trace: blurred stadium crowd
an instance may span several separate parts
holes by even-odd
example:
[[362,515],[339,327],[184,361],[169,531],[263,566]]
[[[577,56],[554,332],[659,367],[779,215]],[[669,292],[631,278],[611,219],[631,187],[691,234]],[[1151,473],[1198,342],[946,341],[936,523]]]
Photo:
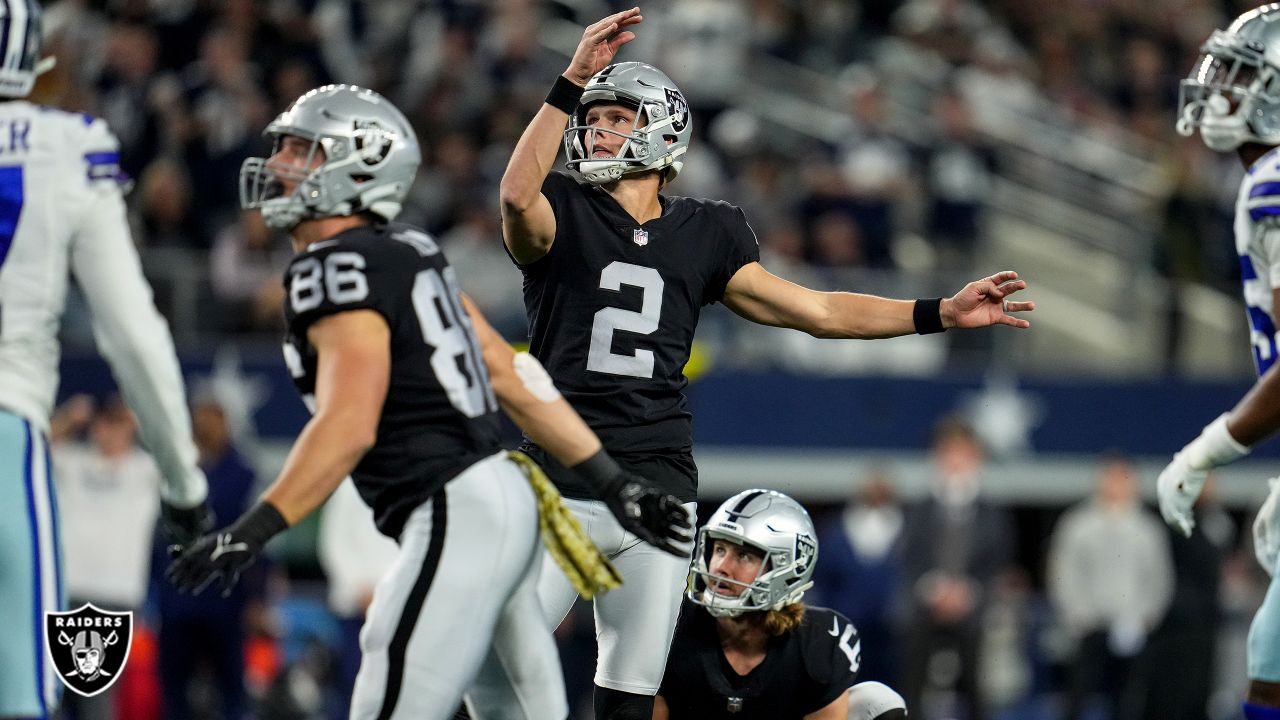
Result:
[[[1138,179],[1155,189],[1132,209],[1157,237],[1116,239],[1138,247],[1160,273],[1232,290],[1234,263],[1227,238],[1232,166],[1194,143],[1174,142],[1172,128],[1178,78],[1190,66],[1200,38],[1250,3],[1200,0],[1070,2],[1047,7],[1024,0],[916,0],[857,3],[840,0],[657,0],[645,6],[646,28],[627,53],[659,64],[683,87],[694,109],[696,138],[677,193],[723,198],[744,206],[774,272],[829,287],[888,287],[906,280],[930,288],[936,274],[963,273],[985,258],[990,239],[986,215],[997,176],[1008,173],[1001,128],[1047,114],[1066,132],[1109,137],[1155,167],[1156,176]],[[357,83],[383,92],[408,112],[427,150],[405,219],[426,226],[442,240],[469,291],[510,337],[523,330],[517,275],[502,253],[496,223],[496,188],[510,148],[561,66],[582,18],[599,16],[624,3],[589,0],[492,0],[380,3],[345,0],[133,0],[63,0],[48,5],[47,32],[60,64],[37,88],[38,101],[103,116],[121,139],[124,169],[137,183],[130,199],[134,224],[162,305],[181,343],[277,329],[283,248],[255,218],[237,211],[237,172],[243,157],[261,153],[263,125],[303,90],[331,81]],[[1104,159],[1099,174],[1128,172]]]
[[[998,178],[1013,171],[1003,139],[1024,118],[1046,118],[1071,137],[1105,137],[1152,168],[1135,215],[1151,236],[1132,239],[1149,272],[1235,294],[1237,270],[1229,232],[1239,163],[1173,135],[1178,85],[1208,32],[1255,3],[1226,0],[1096,0],[1047,4],[1031,0],[647,0],[644,28],[624,54],[659,65],[680,85],[693,106],[696,136],[675,193],[724,199],[743,207],[761,242],[766,268],[812,286],[855,288],[904,296],[998,264],[988,219]],[[501,247],[496,188],[511,148],[564,62],[584,22],[633,4],[606,0],[60,0],[46,4],[47,46],[59,65],[39,82],[33,100],[104,117],[120,139],[122,167],[133,179],[131,218],[147,271],[181,349],[277,339],[287,244],[237,204],[241,160],[265,152],[260,131],[291,99],[324,82],[347,82],[379,90],[406,111],[423,141],[425,160],[402,218],[436,234],[466,290],[509,340],[525,336],[519,276]],[[972,593],[965,643],[912,666],[924,640],[906,632],[933,611],[896,597],[909,564],[902,546],[912,535],[889,478],[855,478],[859,495],[848,507],[816,506],[826,528],[817,600],[841,609],[865,629],[864,657],[880,678],[899,685],[911,666],[932,709],[978,686],[993,717],[1047,719],[1088,679],[1075,672],[1076,649],[1090,647],[1110,664],[1095,690],[1118,698],[1122,718],[1235,718],[1241,673],[1235,653],[1218,654],[1216,643],[1237,648],[1259,593],[1257,570],[1238,546],[1246,518],[1210,506],[1191,561],[1170,553],[1162,525],[1134,514],[1120,532],[1158,533],[1159,562],[1166,567],[1167,596],[1144,617],[1074,619],[1046,580],[1050,541],[1036,530],[1058,525],[1059,508],[1010,522],[1003,544],[1019,547],[956,593]],[[249,703],[269,718],[340,717],[344,640],[358,624],[360,593],[326,606],[312,536],[278,552],[281,562],[233,602],[246,622],[191,631],[189,638],[243,635]],[[561,629],[571,690],[590,687],[589,618]],[[226,717],[228,691],[212,680],[174,691],[193,699],[191,717]],[[1178,715],[1154,702],[1194,683],[1212,710]],[[92,345],[86,314],[71,305],[64,332],[69,351]],[[147,613],[226,616],[226,607],[168,606],[152,594]],[[150,718],[144,679],[134,706],[122,682],[122,718]],[[710,314],[704,340],[754,332]],[[202,461],[223,463],[225,438],[204,438]],[[736,358],[771,363],[770,344],[753,343]],[[1124,588],[1123,568],[1107,566],[1101,576]],[[964,348],[968,360],[989,358],[990,347]],[[1127,172],[1100,156],[1095,172]],[[236,478],[251,470],[238,461],[222,469]],[[852,555],[837,549],[846,523]],[[191,669],[218,669],[206,658]],[[1097,702],[1090,717],[1109,717]],[[151,683],[165,678],[156,661]]]

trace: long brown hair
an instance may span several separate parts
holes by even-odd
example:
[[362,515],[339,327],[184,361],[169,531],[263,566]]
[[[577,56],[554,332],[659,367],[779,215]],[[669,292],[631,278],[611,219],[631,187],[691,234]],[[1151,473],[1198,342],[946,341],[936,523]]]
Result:
[[803,602],[793,602],[775,610],[769,610],[764,615],[762,623],[765,629],[773,636],[777,637],[792,631],[800,625],[805,615],[806,607]]

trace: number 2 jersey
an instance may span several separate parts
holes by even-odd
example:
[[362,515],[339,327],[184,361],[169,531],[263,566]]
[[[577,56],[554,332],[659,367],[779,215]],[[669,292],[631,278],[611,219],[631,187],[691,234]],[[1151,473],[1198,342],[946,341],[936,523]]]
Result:
[[[556,215],[556,239],[545,257],[523,266],[525,303],[530,327],[530,352],[542,362],[564,396],[621,462],[638,454],[688,454],[692,448],[692,424],[683,390],[687,383],[683,370],[688,361],[701,308],[722,299],[729,280],[745,264],[759,260],[758,243],[741,210],[728,203],[662,195],[662,216],[640,225],[607,192],[556,170],[548,175],[541,189]],[[686,502],[696,498],[696,471],[689,462],[689,470],[649,478]],[[564,495],[579,498],[594,497],[578,477],[549,462],[547,470]]]
[[367,309],[381,314],[390,329],[391,377],[374,444],[351,472],[357,491],[372,509],[380,532],[397,539],[410,513],[468,466],[501,450],[497,404],[470,320],[463,308],[453,271],[431,236],[404,224],[374,224],[353,228],[313,244],[294,257],[285,277],[287,334],[283,350],[294,383],[313,412],[318,357],[306,334],[313,323],[332,314]]
[[786,634],[770,639],[765,660],[745,675],[738,675],[724,656],[715,620],[704,608],[685,600],[659,692],[667,704],[670,720],[797,720],[830,704],[854,684],[860,662],[860,643],[856,630],[842,614],[825,608],[807,607],[801,624]]
[[1272,149],[1252,164],[1242,182],[1237,200],[1234,225],[1236,249],[1239,257],[1244,300],[1249,321],[1252,348],[1259,376],[1277,361],[1277,332],[1276,309],[1273,305],[1273,289],[1280,287],[1280,152]]

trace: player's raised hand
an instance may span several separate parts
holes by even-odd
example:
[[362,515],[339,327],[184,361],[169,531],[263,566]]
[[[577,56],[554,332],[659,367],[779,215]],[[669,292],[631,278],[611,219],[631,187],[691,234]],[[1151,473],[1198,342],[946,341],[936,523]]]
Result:
[[608,16],[586,28],[564,76],[579,86],[585,86],[594,75],[611,63],[619,48],[636,37],[634,33],[623,28],[640,23],[642,19],[638,6],[633,8]]
[[999,324],[1020,328],[1028,328],[1031,324],[1026,320],[1015,317],[1009,313],[1033,311],[1036,303],[1029,301],[1008,301],[1009,296],[1027,287],[1026,281],[1018,279],[1016,271],[1001,271],[991,276],[969,283],[949,300],[944,300],[940,309],[946,327],[973,328]]

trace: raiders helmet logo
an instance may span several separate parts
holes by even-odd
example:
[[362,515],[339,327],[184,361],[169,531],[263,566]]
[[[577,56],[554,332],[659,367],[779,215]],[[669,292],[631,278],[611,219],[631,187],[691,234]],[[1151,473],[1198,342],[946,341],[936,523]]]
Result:
[[677,90],[670,88],[664,88],[665,92],[667,110],[671,117],[672,123],[672,127],[678,132],[683,131],[688,124],[689,116],[689,107],[682,94]]
[[796,536],[795,549],[795,560],[797,572],[802,572],[806,569],[814,562],[817,552],[817,546],[813,539],[806,535],[798,535]]
[[98,695],[114,684],[127,661],[131,646],[133,627],[133,613],[105,611],[87,603],[79,609],[67,612],[45,612],[45,639],[46,649],[61,680],[72,691],[87,697]]
[[394,131],[385,128],[376,121],[368,121],[356,120],[352,131],[355,152],[366,167],[375,167],[379,165],[389,156],[395,135]]

